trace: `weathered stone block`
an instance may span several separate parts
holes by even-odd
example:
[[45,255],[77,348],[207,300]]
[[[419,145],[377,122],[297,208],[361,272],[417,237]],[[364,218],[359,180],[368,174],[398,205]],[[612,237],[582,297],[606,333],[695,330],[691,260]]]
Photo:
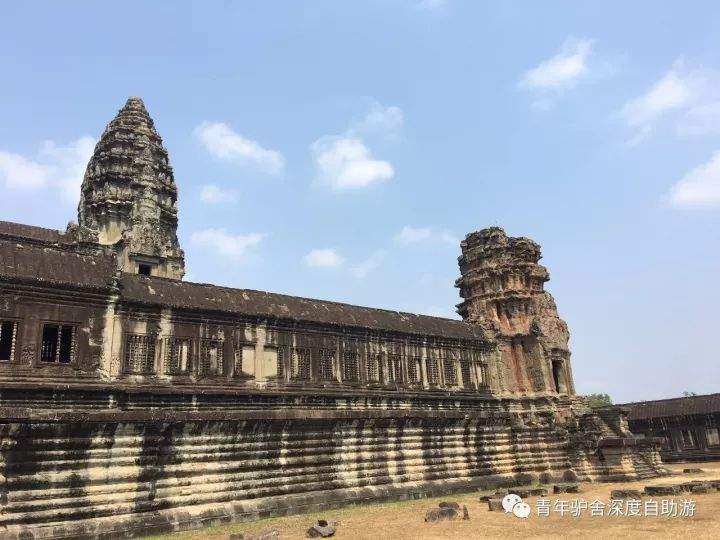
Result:
[[579,484],[557,484],[553,486],[553,493],[557,494],[562,493],[580,493],[580,488]]
[[488,500],[488,507],[489,511],[504,511],[502,504],[502,498],[492,498]]
[[318,522],[307,530],[306,535],[307,538],[331,537],[335,535],[336,529],[333,525],[329,524],[326,520],[318,520]]
[[646,486],[644,490],[647,495],[676,495],[681,493],[681,487],[674,485],[653,485],[649,486]]
[[642,499],[642,493],[640,490],[630,489],[617,489],[611,491],[611,499],[617,500],[624,499]]

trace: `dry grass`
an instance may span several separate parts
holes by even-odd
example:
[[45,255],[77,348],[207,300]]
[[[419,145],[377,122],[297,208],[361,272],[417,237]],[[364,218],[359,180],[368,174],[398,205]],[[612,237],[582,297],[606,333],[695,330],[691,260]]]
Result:
[[[338,520],[340,524],[335,537],[341,539],[421,539],[512,538],[540,539],[561,538],[671,538],[720,539],[720,491],[707,494],[686,494],[676,499],[693,499],[697,503],[694,517],[592,517],[587,510],[582,517],[561,516],[537,517],[535,497],[527,499],[534,511],[530,518],[523,520],[508,514],[488,511],[486,503],[481,503],[477,493],[443,498],[468,505],[471,521],[456,521],[431,524],[423,522],[425,510],[436,505],[441,499],[429,499],[356,507],[320,513],[278,518],[159,537],[174,540],[226,539],[230,533],[251,532],[274,529],[280,533],[280,538],[304,538],[304,531],[318,519]],[[589,502],[597,499],[607,503],[612,489],[640,489],[649,484],[677,483],[697,479],[720,479],[720,462],[695,465],[670,465],[675,476],[639,482],[583,484],[581,494],[549,495],[551,503],[557,498],[565,500],[584,499]],[[701,467],[705,474],[682,474],[683,467]]]

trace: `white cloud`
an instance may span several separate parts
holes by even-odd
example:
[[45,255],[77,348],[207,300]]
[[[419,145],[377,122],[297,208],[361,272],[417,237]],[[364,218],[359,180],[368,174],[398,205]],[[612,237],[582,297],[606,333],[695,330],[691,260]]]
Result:
[[219,186],[212,184],[207,184],[202,187],[200,193],[200,200],[203,202],[213,204],[237,202],[238,194],[236,190],[220,188]]
[[318,177],[321,182],[329,185],[338,190],[361,188],[392,179],[395,173],[393,166],[389,162],[380,160],[374,159],[371,152],[361,139],[338,136],[327,136],[319,139],[312,144],[311,149],[315,165],[318,171]]
[[352,268],[351,272],[353,276],[359,279],[363,279],[370,273],[380,267],[386,256],[385,250],[378,250],[373,253],[368,258]]
[[590,39],[582,39],[568,38],[562,46],[558,54],[549,59],[543,61],[537,66],[525,72],[520,81],[521,86],[536,90],[562,90],[574,87],[580,79],[588,74],[588,59],[592,51],[594,41]]
[[246,138],[232,130],[228,125],[220,122],[204,122],[195,129],[196,135],[210,154],[219,159],[245,164],[250,163],[270,174],[277,174],[283,171],[285,164],[285,159],[278,151],[265,149],[255,141]]
[[346,131],[339,135],[329,135],[318,138],[311,146],[312,157],[317,171],[317,180],[322,184],[328,185],[337,190],[357,189],[392,179],[396,172],[390,162],[374,158],[370,149],[366,143],[365,138],[379,137],[388,141],[396,141],[400,139],[404,118],[402,110],[396,106],[385,106],[373,100],[369,111],[359,121],[352,123]]
[[48,184],[53,173],[53,168],[28,159],[21,155],[2,151],[0,151],[0,176],[8,189],[33,189],[44,186]]
[[618,116],[631,128],[637,131],[628,144],[634,145],[646,138],[663,119],[670,118],[677,122],[677,132],[681,135],[700,135],[720,131],[720,75],[717,71],[701,68],[690,68],[681,60],[677,60],[668,71],[643,94],[630,100],[620,109]]
[[622,110],[622,115],[630,126],[636,127],[652,121],[672,110],[684,108],[691,104],[698,99],[703,83],[702,78],[692,73],[683,75],[674,67],[658,81],[644,94],[626,103]]
[[239,260],[245,257],[250,249],[257,246],[266,235],[258,233],[252,233],[244,235],[233,235],[223,228],[218,229],[210,228],[192,233],[190,240],[195,245],[213,250],[219,254],[234,259]]
[[396,243],[403,245],[417,244],[421,242],[430,241],[440,242],[456,246],[459,246],[460,240],[451,233],[447,231],[425,227],[417,228],[409,226],[405,226],[395,237]]
[[303,259],[306,265],[310,267],[330,268],[340,266],[346,260],[338,254],[334,249],[328,248],[324,249],[315,249],[306,254]]
[[359,134],[370,135],[379,135],[390,141],[396,141],[400,139],[404,121],[404,115],[402,109],[396,106],[384,106],[376,101],[372,101],[370,109],[362,119],[354,124],[347,133],[350,135],[355,136]]
[[717,151],[708,162],[693,169],[671,188],[671,201],[673,205],[680,207],[709,207],[720,206],[720,151]]
[[416,228],[408,226],[405,226],[395,238],[398,243],[406,245],[423,241],[429,239],[432,235],[431,229],[427,228]]
[[43,187],[50,187],[60,190],[64,199],[71,202],[77,202],[79,195],[79,190],[87,164],[93,152],[95,141],[92,137],[86,136],[75,140],[64,146],[59,146],[53,141],[44,141],[36,157],[31,158],[18,154],[4,151],[0,151],[0,181],[9,189],[33,190]]

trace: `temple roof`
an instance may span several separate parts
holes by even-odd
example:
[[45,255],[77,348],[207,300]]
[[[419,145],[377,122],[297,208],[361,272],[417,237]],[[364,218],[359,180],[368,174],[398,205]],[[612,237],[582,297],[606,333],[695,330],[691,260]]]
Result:
[[123,273],[121,280],[121,295],[124,300],[154,305],[159,305],[183,309],[220,312],[307,322],[328,325],[338,325],[457,339],[484,340],[484,335],[480,327],[457,320],[379,309],[253,290],[222,287],[206,284],[183,282]]
[[69,242],[64,234],[58,230],[51,229],[28,225],[4,221],[0,221],[0,238],[11,239],[22,239],[44,243],[57,244],[63,244]]
[[[315,324],[351,327],[452,339],[477,340],[486,341],[481,327],[456,320],[353,305],[253,290],[232,288],[123,273],[118,282],[121,300],[151,306],[162,306],[191,311],[224,313]],[[67,237],[58,231],[8,222],[0,222],[0,279],[48,286],[110,291],[115,285],[116,263],[114,256],[79,252],[74,250]]]
[[[10,280],[56,287],[71,287],[76,289],[109,290],[116,270],[116,262],[114,257],[106,255],[84,254],[70,250],[30,243],[0,239],[0,280]],[[5,230],[2,226],[0,231]]]
[[623,406],[630,408],[629,420],[638,420],[698,414],[703,414],[720,412],[720,393],[713,394],[683,397],[659,400],[639,402],[623,404]]

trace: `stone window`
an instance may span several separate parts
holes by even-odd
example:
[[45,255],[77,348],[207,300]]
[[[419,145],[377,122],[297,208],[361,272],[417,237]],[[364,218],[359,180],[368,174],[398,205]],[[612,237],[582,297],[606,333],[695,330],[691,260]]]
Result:
[[75,337],[76,331],[75,326],[70,325],[48,324],[44,324],[43,328],[41,350],[41,362],[68,364],[74,360],[75,354]]
[[717,427],[711,427],[706,430],[707,445],[712,447],[713,446],[720,446],[720,434]]
[[285,369],[284,360],[285,356],[283,347],[277,349],[277,366],[276,370],[278,378],[284,378],[285,374]]
[[343,355],[342,376],[343,381],[358,381],[359,377],[358,354],[355,352],[345,351]]
[[432,358],[428,357],[426,360],[427,372],[428,383],[432,385],[438,385],[440,382],[440,376],[438,362],[437,358]]
[[389,354],[387,358],[388,358],[388,367],[387,372],[388,382],[401,383],[403,379],[402,374],[402,368],[401,355],[397,354]]
[[140,263],[138,266],[138,274],[141,275],[147,276],[151,276],[152,272],[152,265],[148,264]]
[[192,340],[188,338],[181,338],[171,337],[165,339],[164,354],[164,364],[165,374],[174,375],[188,374],[191,370],[192,350]]
[[422,384],[422,361],[421,357],[413,357],[409,359],[408,366],[408,382],[411,384]]
[[318,363],[317,370],[319,380],[333,380],[333,364],[336,353],[336,349],[330,349],[324,348],[318,350]]
[[443,358],[443,366],[444,384],[449,387],[453,386],[457,386],[458,382],[457,373],[457,368],[456,363],[454,358],[450,357]]
[[18,324],[16,321],[0,321],[0,361],[11,361],[14,357]]
[[311,377],[311,361],[310,350],[306,348],[296,348],[292,350],[291,373],[291,378],[298,380],[309,380]]
[[477,379],[478,387],[482,388],[487,386],[487,377],[486,364],[482,362],[474,362],[476,377]]
[[461,373],[463,385],[464,388],[471,390],[475,388],[471,373],[472,371],[472,363],[468,358],[464,358],[460,360]]
[[155,360],[156,340],[155,336],[149,335],[127,335],[125,345],[125,372],[133,374],[149,374],[155,372]]
[[223,345],[222,341],[211,339],[202,339],[200,345],[200,349],[199,366],[201,375],[210,376],[218,376],[223,375]]
[[382,356],[378,354],[374,354],[370,353],[372,354],[368,354],[366,364],[366,380],[369,382],[378,382],[380,379],[380,371],[379,366]]

